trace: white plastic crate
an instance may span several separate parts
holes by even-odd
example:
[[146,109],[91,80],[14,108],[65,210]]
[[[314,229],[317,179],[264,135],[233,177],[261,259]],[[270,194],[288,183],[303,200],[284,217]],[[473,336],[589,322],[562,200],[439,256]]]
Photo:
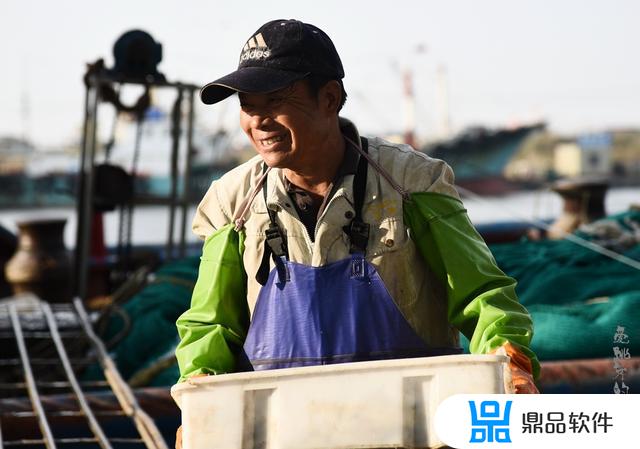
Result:
[[173,387],[170,392],[182,411],[183,449],[333,449],[372,448],[430,448],[442,445],[433,431],[432,420],[438,404],[451,395],[461,393],[505,393],[504,374],[509,358],[501,355],[455,355],[437,357],[391,360],[285,369],[194,378]]

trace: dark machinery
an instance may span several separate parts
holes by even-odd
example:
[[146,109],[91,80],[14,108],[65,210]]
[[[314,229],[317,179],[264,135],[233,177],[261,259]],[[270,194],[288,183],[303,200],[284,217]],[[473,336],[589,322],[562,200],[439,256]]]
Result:
[[[113,68],[106,67],[102,58],[89,66],[83,80],[86,86],[85,113],[79,175],[77,203],[77,229],[75,255],[75,274],[74,296],[87,299],[92,246],[96,248],[95,233],[101,233],[101,211],[120,209],[120,229],[118,243],[118,263],[122,275],[120,281],[124,280],[132,267],[128,266],[131,250],[131,230],[134,206],[144,204],[167,205],[169,217],[168,234],[164,254],[165,260],[185,256],[188,205],[187,196],[191,167],[194,120],[194,98],[199,86],[180,82],[171,82],[156,68],[162,59],[162,46],[147,33],[140,30],[132,30],[125,33],[116,41],[113,51],[115,62]],[[171,118],[170,194],[165,197],[144,198],[135,194],[135,183],[138,157],[142,135],[141,126],[151,105],[151,89],[170,89],[176,92]],[[137,128],[133,167],[128,171],[109,163],[110,150],[113,144],[113,139],[105,145],[105,160],[96,164],[99,117],[98,111],[101,104],[111,104],[116,110],[116,115],[127,114],[136,121]],[[121,101],[119,93],[124,85],[144,86],[144,91],[135,103],[127,105]],[[186,143],[182,141],[184,116],[186,116]],[[179,164],[182,157],[184,161],[184,171],[180,177]],[[180,229],[178,242],[174,234],[178,224]],[[182,113],[186,98],[187,114]]]

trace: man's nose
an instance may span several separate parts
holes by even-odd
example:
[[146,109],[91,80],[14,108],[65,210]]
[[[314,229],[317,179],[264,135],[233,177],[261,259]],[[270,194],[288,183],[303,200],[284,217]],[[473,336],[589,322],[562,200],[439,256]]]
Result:
[[252,114],[250,123],[252,128],[256,129],[260,129],[265,127],[272,123],[271,115],[263,111],[257,111]]

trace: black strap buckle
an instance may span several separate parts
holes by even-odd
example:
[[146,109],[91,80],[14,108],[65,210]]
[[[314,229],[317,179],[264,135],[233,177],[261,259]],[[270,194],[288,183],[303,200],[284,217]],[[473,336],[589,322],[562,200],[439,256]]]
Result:
[[352,253],[356,252],[365,253],[369,237],[370,229],[370,224],[360,221],[354,219],[348,227],[348,233],[350,240],[350,252]]
[[286,249],[284,237],[283,237],[279,227],[275,224],[272,223],[266,231],[265,230],[266,241],[275,257],[281,257],[286,255]]

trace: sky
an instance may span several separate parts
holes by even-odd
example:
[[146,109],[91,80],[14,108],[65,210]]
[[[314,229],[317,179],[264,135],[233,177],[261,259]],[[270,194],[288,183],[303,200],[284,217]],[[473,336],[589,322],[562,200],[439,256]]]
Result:
[[[401,74],[410,69],[414,78],[417,134],[424,140],[438,137],[443,113],[437,85],[447,85],[449,118],[454,132],[472,126],[504,127],[545,120],[552,131],[569,134],[640,126],[640,25],[640,1],[547,0],[349,1],[326,0],[313,2],[285,0],[254,1],[82,0],[0,0],[0,135],[27,136],[40,146],[54,146],[77,140],[83,117],[84,89],[81,81],[86,64],[102,57],[111,67],[113,42],[125,31],[136,28],[145,30],[163,45],[163,60],[158,67],[171,80],[201,85],[235,70],[242,45],[262,23],[275,18],[296,18],[319,26],[332,38],[345,66],[345,85],[349,98],[342,114],[354,121],[365,135],[401,132],[407,121]],[[211,132],[222,128],[237,133],[237,100],[232,99],[217,106],[197,106],[198,124]],[[447,77],[437,77],[438,70],[444,70]]]

